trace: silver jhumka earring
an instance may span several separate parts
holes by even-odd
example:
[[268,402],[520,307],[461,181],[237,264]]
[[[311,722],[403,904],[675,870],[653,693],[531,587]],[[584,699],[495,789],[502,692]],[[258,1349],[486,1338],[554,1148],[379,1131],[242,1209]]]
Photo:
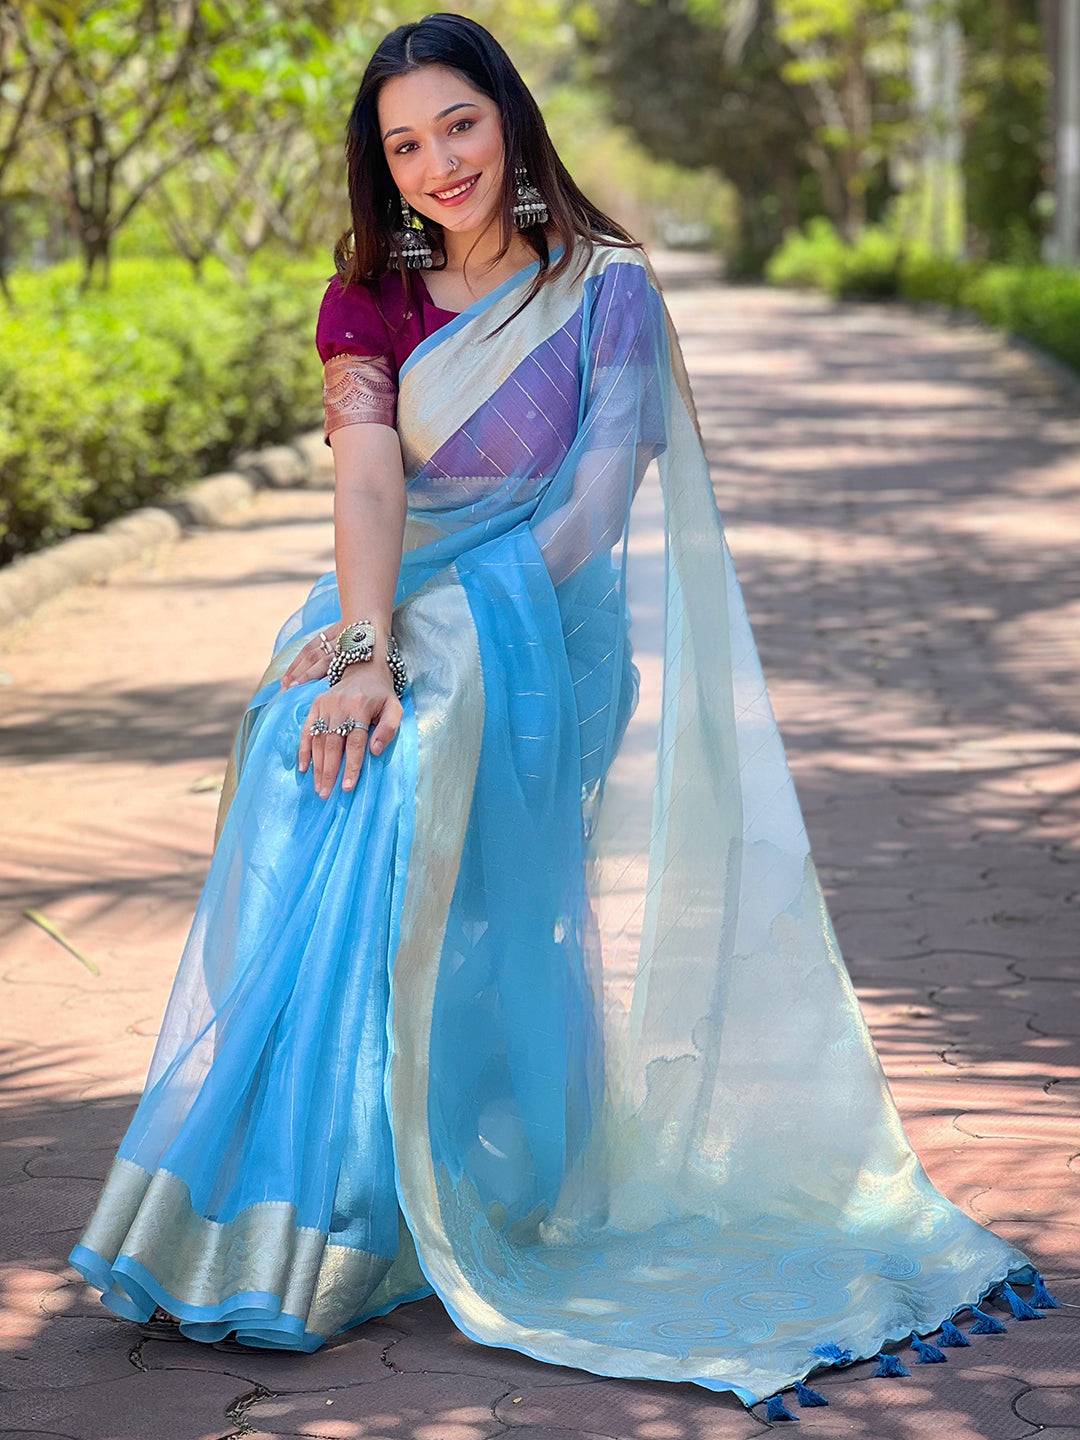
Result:
[[529,179],[524,165],[516,165],[515,170],[516,198],[513,208],[514,222],[518,229],[526,228],[534,224],[544,224],[548,218],[548,211],[543,197]]
[[412,211],[404,196],[399,193],[403,219],[401,228],[393,231],[393,241],[388,258],[392,263],[403,259],[407,268],[430,268],[433,263],[432,253],[420,216]]

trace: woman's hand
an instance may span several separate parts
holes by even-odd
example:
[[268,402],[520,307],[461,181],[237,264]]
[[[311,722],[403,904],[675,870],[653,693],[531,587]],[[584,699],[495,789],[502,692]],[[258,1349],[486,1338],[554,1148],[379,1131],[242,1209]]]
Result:
[[[280,683],[282,689],[311,680],[324,677],[328,672],[331,656],[323,646],[317,635],[304,645],[282,675]],[[345,627],[344,620],[323,627],[323,631],[332,645]]]
[[[302,727],[298,759],[299,772],[306,773],[310,761],[314,761],[314,782],[317,793],[325,799],[335,784],[343,753],[346,760],[342,789],[348,791],[355,787],[369,741],[372,754],[379,754],[396,736],[404,709],[395,693],[392,676],[386,661],[374,658],[348,665],[341,680],[316,697]],[[346,737],[332,733],[335,727],[349,719],[359,723]],[[311,734],[310,726],[318,718],[326,719],[330,732]]]

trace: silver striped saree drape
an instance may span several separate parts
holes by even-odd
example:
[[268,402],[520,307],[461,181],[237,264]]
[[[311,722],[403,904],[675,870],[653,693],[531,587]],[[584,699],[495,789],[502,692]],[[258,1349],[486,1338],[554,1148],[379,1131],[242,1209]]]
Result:
[[[814,1373],[881,1353],[884,1375],[900,1363],[882,1348],[939,1330],[951,1344],[957,1317],[989,1295],[1038,1314],[1007,1282],[1036,1284],[1035,1301],[1053,1303],[1027,1256],[939,1194],[909,1145],[833,933],[717,507],[680,347],[652,267],[639,250],[577,244],[571,265],[501,330],[540,264],[527,267],[421,343],[402,366],[397,410],[409,505],[394,624],[410,673],[400,733],[384,755],[366,757],[358,789],[321,800],[295,766],[299,730],[320,680],[282,692],[277,680],[302,642],[341,613],[334,574],[323,575],[279,633],[272,660],[237,731],[211,864],[140,1103],[73,1261],[117,1312],[142,1319],[160,1302],[192,1337],[311,1349],[365,1319],[432,1290],[474,1340],[605,1375],[686,1380],[757,1403]],[[1002,1324],[979,1310],[974,1330]]]

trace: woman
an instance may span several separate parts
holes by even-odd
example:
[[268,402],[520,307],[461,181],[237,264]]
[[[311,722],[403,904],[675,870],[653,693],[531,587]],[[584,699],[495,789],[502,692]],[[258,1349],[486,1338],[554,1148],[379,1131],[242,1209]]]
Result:
[[[336,475],[335,564],[285,624],[235,738],[213,857],[140,1102],[72,1262],[117,1313],[144,1322],[158,1305],[193,1339],[312,1350],[370,1317],[434,1291],[467,1336],[596,1373],[693,1381],[787,1417],[781,1389],[824,1404],[802,1381],[817,1369],[879,1355],[879,1375],[908,1373],[889,1346],[908,1339],[924,1362],[967,1340],[952,1319],[967,1311],[974,1333],[1005,1328],[975,1305],[991,1296],[1025,1319],[1054,1303],[1026,1254],[977,1224],[936,1191],[909,1145],[834,938],[717,509],[677,338],[650,263],[631,237],[581,195],[555,153],[535,104],[501,47],[464,16],[437,13],[388,34],[368,66],[348,126],[351,226],[316,329]],[[1007,1281],[1036,1286],[1029,1303]]]

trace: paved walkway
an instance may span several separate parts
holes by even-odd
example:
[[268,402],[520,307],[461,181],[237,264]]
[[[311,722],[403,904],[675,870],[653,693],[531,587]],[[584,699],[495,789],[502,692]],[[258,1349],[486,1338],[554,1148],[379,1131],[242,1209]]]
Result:
[[[978,330],[887,308],[700,283],[682,266],[663,263],[670,307],[679,325],[728,527],[838,932],[909,1133],[935,1183],[968,1211],[1029,1251],[1069,1307],[950,1352],[948,1365],[915,1367],[909,1380],[870,1380],[871,1361],[819,1382],[831,1407],[797,1410],[802,1432],[883,1439],[1016,1440],[1046,1430],[1052,1440],[1080,1440],[1080,901],[1080,592],[1080,424],[1039,372]],[[265,491],[231,528],[195,535],[115,573],[108,584],[65,592],[0,640],[0,807],[6,844],[0,875],[0,1033],[7,1073],[0,1109],[0,1434],[129,1440],[295,1435],[382,1440],[743,1440],[766,1430],[762,1413],[688,1385],[605,1380],[468,1342],[434,1299],[402,1308],[314,1358],[227,1352],[187,1342],[149,1340],[107,1314],[64,1262],[141,1089],[156,1027],[206,867],[225,747],[280,622],[333,557],[328,493]],[[21,913],[30,906],[54,922],[82,960]]]

